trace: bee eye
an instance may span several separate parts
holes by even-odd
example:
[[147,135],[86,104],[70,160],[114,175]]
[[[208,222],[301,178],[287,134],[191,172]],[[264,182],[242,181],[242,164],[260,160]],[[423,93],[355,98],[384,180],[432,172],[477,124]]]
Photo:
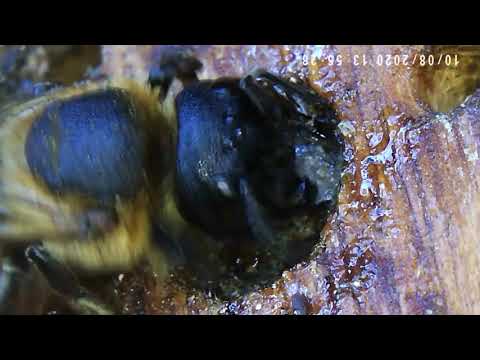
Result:
[[120,90],[112,89],[93,92],[50,104],[33,124],[26,140],[25,151],[28,164],[34,175],[42,179],[50,190],[60,193],[72,192],[95,197],[104,200],[112,201],[116,195],[131,196],[137,192],[143,181],[144,142],[142,134],[136,126],[136,111],[127,95]]

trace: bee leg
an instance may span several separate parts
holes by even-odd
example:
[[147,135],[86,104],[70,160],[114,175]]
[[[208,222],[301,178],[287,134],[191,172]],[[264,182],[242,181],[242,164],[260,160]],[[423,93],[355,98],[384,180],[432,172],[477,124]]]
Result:
[[152,247],[147,255],[151,269],[160,280],[165,280],[168,276],[170,271],[175,268],[184,266],[186,262],[185,256],[182,249],[176,240],[172,237],[167,235],[167,232],[157,223],[153,220],[152,233]]
[[18,310],[16,305],[18,305],[18,300],[16,299],[18,296],[18,289],[16,292],[15,286],[15,282],[19,276],[24,274],[11,264],[11,260],[7,258],[3,258],[0,267],[0,315],[18,314]]
[[[326,99],[320,96],[305,85],[291,82],[280,78],[264,70],[257,70],[243,79],[242,82],[244,89],[254,102],[258,102],[263,100],[263,105],[265,105],[265,100],[275,98],[277,105],[279,102],[284,109],[294,114],[304,123],[306,119],[313,120],[313,125],[318,126],[320,124],[324,126],[332,127],[337,125],[338,121],[334,110]],[[269,107],[275,106],[273,102]],[[267,98],[264,94],[268,94]],[[307,121],[306,125],[310,125]]]
[[255,197],[251,189],[246,180],[242,179],[240,181],[240,193],[244,203],[247,220],[252,234],[260,243],[267,244],[275,244],[276,237],[265,210]]
[[168,262],[172,267],[183,266],[186,264],[185,254],[182,248],[177,240],[173,237],[168,235],[166,231],[163,230],[161,226],[154,222],[153,227],[153,231],[152,235],[155,244],[164,255],[168,258]]
[[151,68],[149,73],[148,82],[153,89],[159,87],[161,90],[161,96],[165,97],[174,79],[177,78],[181,81],[184,86],[190,83],[198,81],[196,72],[202,68],[202,63],[191,55],[187,53],[178,50],[164,54],[157,65]]
[[45,306],[49,295],[47,285],[41,276],[26,259],[22,251],[22,254],[15,253],[11,253],[7,256],[2,257],[0,264],[0,315],[40,315],[45,313]]
[[[194,229],[189,226],[183,229],[181,233],[182,251],[187,261],[183,267],[193,270],[194,276],[201,286],[209,286],[217,280],[219,275],[219,271],[221,268],[221,260],[218,256],[221,246],[208,235],[207,235],[198,229]],[[208,261],[204,262],[206,258]]]
[[114,313],[107,306],[97,299],[84,288],[80,285],[78,280],[74,273],[65,265],[54,259],[39,245],[32,245],[27,248],[26,255],[29,259],[45,277],[50,287],[57,293],[65,299],[72,309],[80,314],[91,315],[110,315]]
[[[288,166],[276,166],[272,155],[267,158],[267,163],[273,163],[274,171],[280,172],[280,176],[276,176],[276,185],[290,196],[278,199],[277,203],[290,204],[290,206],[317,205],[324,203],[329,206],[334,202],[338,191],[343,163],[343,146],[337,126],[338,121],[334,109],[328,104],[327,100],[316,94],[303,85],[293,83],[279,78],[263,70],[259,70],[243,78],[240,85],[262,113],[272,121],[269,125],[270,131],[277,133],[273,138],[278,139],[278,143],[273,144],[273,149],[284,152],[282,156],[288,160],[284,162]],[[289,175],[280,169],[287,169],[291,170]],[[292,178],[293,173],[297,179]]]
[[[264,115],[264,123],[259,125],[265,129],[262,154],[258,161],[258,172],[252,174],[251,182],[253,189],[260,189],[273,205],[279,208],[291,208],[304,205],[309,188],[309,183],[295,172],[295,143],[298,137],[298,125],[294,122],[299,122],[301,117],[292,104],[287,98],[281,96],[274,87],[262,80],[258,79],[253,75],[249,75],[240,80],[240,86],[248,96],[257,109]],[[268,188],[262,185],[266,183],[270,184]]]
[[306,197],[309,204],[318,205],[322,203],[329,208],[334,204],[340,183],[341,174],[344,163],[343,154],[343,145],[337,125],[338,121],[335,111],[325,98],[321,97],[304,85],[290,82],[279,78],[274,75],[264,71],[258,71],[252,75],[256,82],[264,82],[268,88],[275,92],[278,96],[286,100],[292,110],[290,117],[296,135],[293,144],[295,155],[295,167],[297,175],[302,178],[306,185]]
[[170,209],[177,215],[176,219],[175,226],[171,227],[167,226],[170,231],[165,230],[157,225],[154,234],[155,251],[152,251],[149,256],[154,272],[161,273],[157,267],[167,263],[166,259],[168,259],[169,269],[182,270],[190,270],[198,280],[206,281],[208,283],[216,279],[218,269],[212,265],[213,270],[201,260],[208,259],[213,262],[219,260],[213,255],[218,253],[217,242],[213,241],[205,234],[199,230],[184,222],[182,218],[178,217],[176,210]]

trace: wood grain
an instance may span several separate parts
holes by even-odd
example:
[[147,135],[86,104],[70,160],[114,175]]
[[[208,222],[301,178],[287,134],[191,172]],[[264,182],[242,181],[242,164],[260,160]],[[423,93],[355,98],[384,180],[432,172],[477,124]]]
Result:
[[[205,294],[186,289],[173,281],[169,288],[159,287],[148,273],[139,272],[125,276],[117,283],[120,296],[127,293],[132,286],[142,284],[141,299],[143,310],[148,313],[207,313],[282,314],[292,313],[292,299],[303,299],[308,314],[480,314],[480,251],[479,226],[480,206],[479,181],[480,90],[449,113],[435,113],[419,99],[419,79],[422,71],[431,71],[417,66],[353,66],[354,55],[364,56],[373,62],[378,55],[394,54],[414,56],[426,52],[425,46],[194,46],[190,49],[195,52],[205,66],[200,76],[204,78],[235,75],[240,76],[258,67],[286,76],[294,75],[303,78],[317,91],[326,96],[334,103],[342,121],[341,125],[347,142],[346,157],[348,164],[344,174],[338,209],[318,238],[319,247],[312,252],[311,259],[287,271],[269,287],[252,293],[233,303],[222,303]],[[149,66],[167,49],[163,46],[104,46],[103,71],[110,76],[127,76],[144,80]],[[331,55],[343,58],[343,65],[330,65],[328,60]],[[140,301],[124,295],[123,300],[128,308],[129,302]]]

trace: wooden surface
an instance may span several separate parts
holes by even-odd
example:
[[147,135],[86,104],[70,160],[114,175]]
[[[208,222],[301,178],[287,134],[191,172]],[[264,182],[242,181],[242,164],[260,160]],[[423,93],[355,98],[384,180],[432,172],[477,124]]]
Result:
[[[379,54],[407,55],[411,58],[427,50],[422,46],[196,46],[193,49],[204,64],[201,78],[243,74],[258,67],[286,76],[294,74],[308,80],[313,89],[333,100],[342,121],[341,125],[347,142],[346,158],[349,164],[344,174],[338,209],[322,233],[309,261],[287,271],[268,288],[253,292],[233,303],[223,303],[205,294],[188,290],[173,281],[170,288],[160,287],[150,275],[142,272],[120,277],[116,290],[123,302],[124,312],[169,313],[204,313],[281,314],[291,313],[300,306],[302,312],[313,314],[480,314],[480,226],[478,222],[480,214],[479,178],[480,90],[449,113],[435,113],[419,99],[419,73],[434,70],[412,66],[353,66],[354,55],[364,56],[373,62]],[[104,46],[103,51],[103,71],[111,76],[129,76],[144,81],[148,68],[165,49],[161,46]],[[342,55],[343,65],[328,65],[329,55]]]

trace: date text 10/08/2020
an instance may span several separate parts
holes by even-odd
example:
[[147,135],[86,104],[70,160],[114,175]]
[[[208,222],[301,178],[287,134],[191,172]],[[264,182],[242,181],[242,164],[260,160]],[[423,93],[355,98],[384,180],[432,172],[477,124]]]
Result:
[[404,55],[379,54],[373,57],[362,54],[356,54],[348,60],[340,55],[329,55],[327,58],[329,65],[333,65],[342,66],[348,61],[355,66],[397,66],[401,65],[406,66],[412,66],[416,65],[423,66],[437,66],[442,65],[456,67],[458,66],[460,61],[458,54],[444,54],[432,55],[434,54],[426,55],[422,54]]

